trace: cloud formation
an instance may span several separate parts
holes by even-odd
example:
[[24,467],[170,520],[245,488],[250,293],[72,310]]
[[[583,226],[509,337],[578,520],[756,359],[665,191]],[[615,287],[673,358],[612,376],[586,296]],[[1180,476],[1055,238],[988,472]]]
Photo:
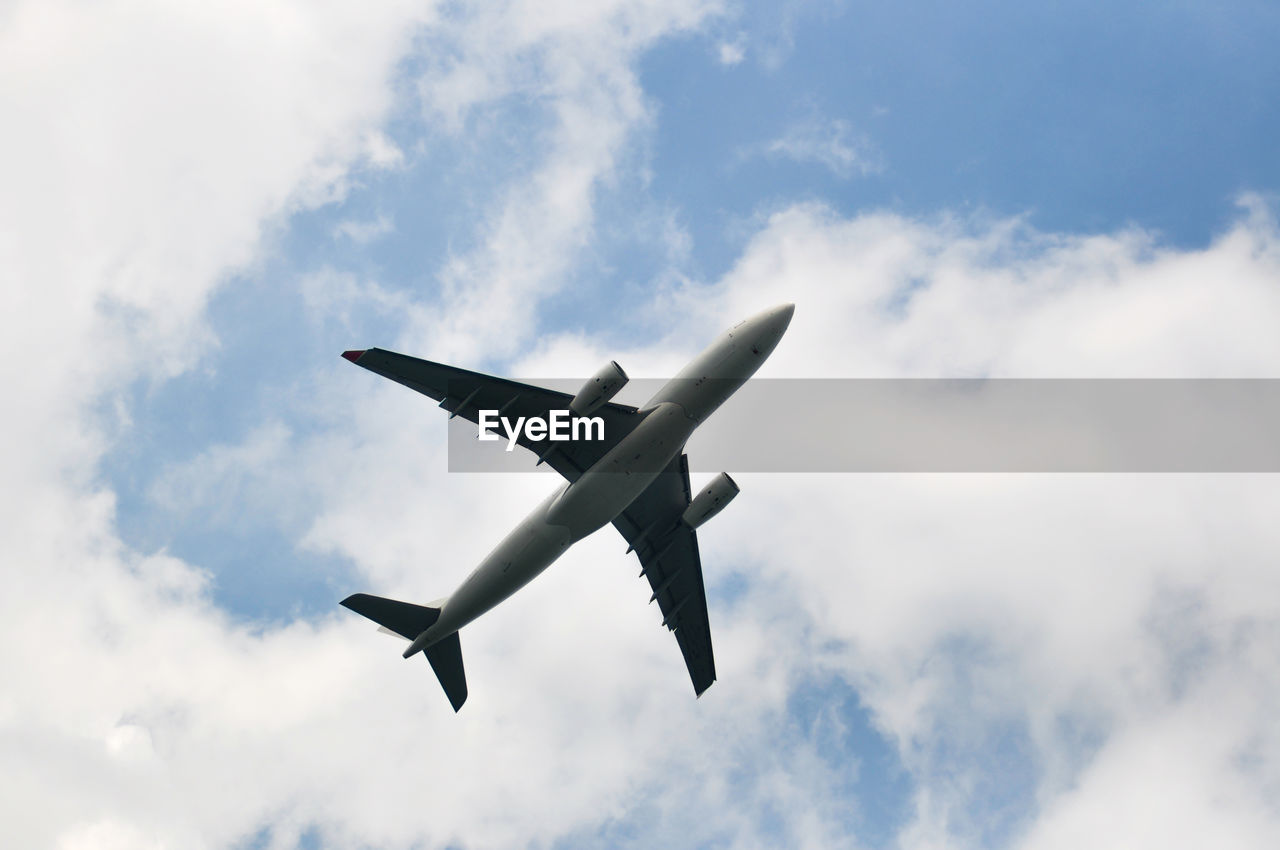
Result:
[[[341,612],[269,626],[241,622],[211,601],[218,576],[163,552],[135,552],[121,542],[100,460],[130,434],[129,385],[179,379],[217,345],[205,323],[209,294],[262,254],[262,236],[291,212],[341,194],[354,171],[399,160],[370,142],[391,103],[391,69],[429,13],[413,7],[245,6],[237,18],[35,4],[16,7],[0,37],[7,110],[33,119],[5,138],[0,258],[20,285],[0,289],[12,327],[0,380],[22,414],[5,418],[3,541],[1,791],[8,839],[28,848],[361,846],[611,844],[846,846],[1274,846],[1280,834],[1273,792],[1280,784],[1275,485],[1273,476],[742,476],[745,495],[702,534],[720,681],[698,702],[618,540],[606,529],[464,635],[473,700],[454,718],[424,664],[401,662],[394,643]],[[647,315],[668,317],[650,341],[550,334],[531,350],[538,306],[590,236],[594,194],[648,114],[630,63],[662,34],[696,25],[708,8],[658,4],[467,9],[443,25],[455,49],[421,79],[430,114],[460,123],[505,96],[549,103],[548,138],[480,226],[486,237],[446,268],[440,301],[335,273],[319,273],[306,288],[313,322],[344,323],[365,310],[404,315],[404,342],[431,337],[433,354],[499,349],[515,369],[588,370],[611,356],[652,375],[670,371],[724,326],[768,303],[797,301],[794,326],[768,367],[772,375],[1274,376],[1280,368],[1280,238],[1270,208],[1255,198],[1210,246],[1182,251],[1140,230],[1089,236],[1039,232],[1019,220],[840,213],[817,205],[785,205],[759,226],[721,280],[667,287],[646,300]],[[203,447],[154,483],[158,503],[225,522],[239,510],[282,528],[299,548],[348,558],[359,589],[422,600],[444,594],[550,486],[552,479],[445,476],[443,416],[402,387],[365,382],[336,362],[304,404],[292,397],[239,444]],[[905,775],[903,806],[881,803],[866,789],[892,783]],[[525,305],[489,314],[485,297]],[[438,332],[439,302],[456,312]]]
[[[1272,476],[739,476],[747,494],[702,535],[721,679],[701,701],[690,700],[676,653],[643,606],[630,564],[609,534],[595,536],[464,638],[476,697],[458,718],[450,717],[425,670],[405,671],[388,641],[341,617],[249,637],[236,628],[210,632],[210,643],[253,648],[211,666],[228,679],[202,690],[179,677],[170,694],[216,738],[232,733],[245,763],[279,763],[278,779],[249,783],[267,804],[240,822],[271,822],[283,837],[312,827],[334,843],[448,841],[482,847],[623,829],[746,846],[776,840],[808,846],[864,846],[875,815],[853,815],[842,793],[859,767],[846,731],[834,733],[851,761],[829,761],[822,724],[794,727],[793,700],[807,682],[854,687],[876,730],[892,743],[915,790],[894,829],[903,845],[1059,846],[1108,829],[1140,843],[1177,835],[1263,847],[1277,829],[1263,794],[1280,767],[1268,719],[1275,706],[1275,584],[1267,565],[1278,542],[1265,510],[1276,498]],[[1203,252],[1162,251],[1137,234],[1084,238],[1034,233],[1016,222],[918,221],[891,216],[840,217],[810,206],[781,212],[753,239],[734,270],[715,286],[676,293],[691,307],[669,337],[621,354],[629,364],[688,357],[707,334],[781,291],[802,305],[772,372],[906,373],[945,362],[931,302],[940,298],[960,326],[1001,319],[954,363],[1026,374],[1089,354],[1099,313],[1141,316],[1154,270],[1169,282],[1158,300],[1176,312],[1203,272],[1212,271],[1219,314],[1205,319],[1238,374],[1270,374],[1278,360],[1265,340],[1238,341],[1227,320],[1274,307],[1277,238],[1272,220],[1255,208]],[[275,473],[322,496],[306,544],[353,558],[371,588],[422,600],[443,593],[551,483],[523,475],[501,485],[440,474],[444,424],[423,416],[421,399],[390,384],[363,399],[342,432],[302,446]],[[1112,375],[1191,368],[1165,321],[1134,322],[1124,358],[1107,360]],[[316,700],[264,700],[238,724],[226,730],[235,680],[279,679]],[[253,477],[268,430],[238,451],[218,452],[217,480],[225,481],[236,456]],[[1179,799],[1186,829],[1148,822],[1140,812]],[[1021,333],[1063,313],[1078,316],[1038,347]],[[142,731],[105,728],[103,747],[136,747]],[[194,737],[191,770],[217,757]],[[468,768],[477,752],[504,753],[500,764]],[[329,752],[319,739],[350,741],[349,751]],[[1092,298],[1089,311],[1064,310],[1064,301]],[[579,356],[587,363],[618,352],[602,347]],[[1215,803],[1209,787],[1232,789],[1226,804]],[[831,722],[852,723],[836,699]],[[542,789],[553,782],[560,793],[549,808]],[[403,787],[417,788],[427,799],[399,797]],[[1082,340],[1066,355],[1062,339]]]
[[475,131],[480,117],[515,99],[536,104],[542,117],[539,132],[516,145],[518,156],[534,164],[504,189],[499,204],[485,212],[475,248],[452,255],[442,271],[443,315],[434,317],[429,327],[415,329],[419,339],[430,337],[438,350],[467,360],[482,356],[477,344],[485,346],[485,356],[510,356],[534,326],[525,321],[529,304],[555,293],[593,232],[595,193],[612,178],[635,130],[651,118],[634,66],[640,54],[660,38],[691,30],[721,7],[715,1],[643,0],[590,4],[515,1],[469,7],[441,33],[449,50],[427,68],[418,83],[427,112],[458,132]]
[[839,119],[828,121],[812,119],[791,127],[781,136],[763,145],[762,152],[766,155],[785,158],[801,163],[815,163],[824,167],[841,179],[874,174],[883,170],[882,160],[868,139],[854,132],[849,122]]

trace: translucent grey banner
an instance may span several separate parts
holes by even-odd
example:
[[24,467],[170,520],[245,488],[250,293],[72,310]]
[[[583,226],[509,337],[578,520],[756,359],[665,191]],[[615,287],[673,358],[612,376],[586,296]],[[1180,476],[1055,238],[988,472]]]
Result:
[[[740,387],[691,437],[685,447],[691,471],[789,472],[1280,472],[1280,379],[756,379]],[[527,449],[506,452],[507,440],[479,441],[477,425],[460,416],[449,422],[449,471],[482,472],[547,471]],[[631,381],[614,401],[641,406],[667,382],[647,379]],[[573,395],[581,381],[536,382]]]

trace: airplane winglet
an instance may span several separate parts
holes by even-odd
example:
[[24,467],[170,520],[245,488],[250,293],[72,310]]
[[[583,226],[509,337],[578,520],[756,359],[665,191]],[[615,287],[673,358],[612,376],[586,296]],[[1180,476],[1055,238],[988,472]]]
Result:
[[349,350],[342,353],[342,357],[356,364],[360,358],[365,352],[367,350]]

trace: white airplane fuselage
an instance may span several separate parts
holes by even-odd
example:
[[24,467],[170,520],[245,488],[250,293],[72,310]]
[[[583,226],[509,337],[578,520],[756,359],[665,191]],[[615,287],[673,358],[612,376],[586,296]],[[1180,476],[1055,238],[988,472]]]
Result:
[[740,322],[724,333],[661,389],[639,410],[646,415],[639,425],[574,482],[560,486],[511,531],[444,602],[438,620],[414,640],[404,654],[406,658],[450,636],[513,594],[543,571],[573,544],[617,518],[682,450],[692,432],[752,376],[777,345],[789,323],[795,306],[787,303]]

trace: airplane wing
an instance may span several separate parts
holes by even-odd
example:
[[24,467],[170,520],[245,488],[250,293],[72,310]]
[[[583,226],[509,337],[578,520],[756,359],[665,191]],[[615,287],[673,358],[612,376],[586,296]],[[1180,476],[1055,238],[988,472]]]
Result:
[[[567,409],[573,397],[569,394],[375,348],[362,351],[347,351],[343,356],[360,366],[404,385],[437,401],[444,410],[478,424],[478,410],[499,410],[507,417],[547,417],[551,409]],[[531,441],[521,432],[517,443],[545,460],[548,465],[571,482],[575,481],[619,441],[634,429],[642,418],[635,407],[608,402],[590,415],[603,417],[605,439],[592,441]]]
[[716,679],[706,597],[696,532],[680,519],[691,500],[687,456],[681,453],[613,523],[638,556],[653,593],[650,601],[657,601],[664,617],[663,624],[675,633],[696,693],[699,697]]

